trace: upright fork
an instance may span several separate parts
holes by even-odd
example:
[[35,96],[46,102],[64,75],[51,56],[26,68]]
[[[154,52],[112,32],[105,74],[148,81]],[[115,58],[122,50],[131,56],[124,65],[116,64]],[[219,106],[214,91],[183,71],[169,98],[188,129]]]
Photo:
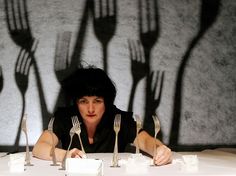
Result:
[[157,115],[153,115],[152,117],[154,122],[154,127],[155,133],[154,136],[156,140],[157,135],[160,130],[160,122]]
[[23,117],[21,124],[21,128],[24,133],[25,133],[26,139],[26,152],[25,161],[26,161],[25,165],[28,166],[32,166],[34,165],[30,163],[30,156],[29,149],[28,138],[27,127],[26,123],[27,119],[26,113]]
[[[157,135],[160,130],[160,122],[158,117],[155,113],[155,115],[152,115],[152,116],[154,123],[154,132],[155,130],[154,137],[156,140],[157,136]],[[154,153],[154,157],[156,154],[156,143],[154,140],[154,146],[153,144],[154,147],[154,151],[153,149]],[[154,162],[149,166],[156,166],[154,163]]]
[[65,154],[61,165],[62,167],[61,166],[60,170],[65,170],[65,163],[67,156],[68,153],[71,146],[73,137],[75,133],[75,126],[71,126],[73,127],[71,128],[69,133],[70,137],[70,142]]
[[53,129],[54,117],[52,117],[49,122],[48,127],[48,131],[50,132],[52,139],[52,147],[50,153],[50,155],[52,156],[52,160],[54,162],[50,165],[52,166],[56,166],[60,165],[58,164],[57,163],[55,152],[55,147],[53,135]]
[[119,114],[118,113],[115,117],[114,122],[114,126],[113,126],[115,133],[116,137],[115,135],[115,143],[114,150],[113,154],[112,167],[119,167],[118,162],[118,134],[120,130],[121,119],[121,115]]
[[137,115],[135,115],[136,123],[136,136],[137,140],[136,153],[137,155],[140,151],[139,149],[139,145],[138,142],[139,144],[138,139],[138,134],[140,130],[142,127],[142,122],[139,116]]
[[72,123],[74,127],[75,125],[75,133],[78,135],[81,147],[81,151],[82,150],[84,154],[86,154],[84,149],[80,134],[81,132],[80,122],[79,121],[77,116],[73,116],[72,119]]

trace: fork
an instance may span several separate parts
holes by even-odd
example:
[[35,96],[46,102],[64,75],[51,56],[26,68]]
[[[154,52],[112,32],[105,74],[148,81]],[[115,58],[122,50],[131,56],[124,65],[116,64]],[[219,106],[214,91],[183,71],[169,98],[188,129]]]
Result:
[[112,167],[119,167],[118,162],[118,134],[120,130],[121,119],[121,115],[119,114],[118,113],[115,117],[114,122],[114,126],[113,126],[115,133],[115,143],[114,150],[113,154]]
[[115,0],[107,0],[102,2],[101,0],[99,1],[93,1],[92,7],[94,8],[92,9],[93,15],[93,21],[95,34],[98,40],[101,42],[103,51],[104,69],[104,70],[106,73],[108,69],[107,66],[107,52],[108,44],[115,32],[116,25],[117,21],[117,1]]
[[83,153],[86,154],[84,149],[80,134],[81,132],[80,122],[79,121],[77,116],[73,116],[72,119],[72,123],[74,127],[75,125],[75,133],[78,135],[81,147]]
[[27,0],[19,0],[15,1],[11,0],[5,0],[5,8],[7,25],[10,35],[12,39],[16,44],[22,48],[27,49],[25,50],[30,50],[30,49],[33,44],[33,39],[29,22],[27,7]]
[[[152,48],[156,42],[159,35],[159,28],[158,9],[157,0],[139,0],[139,23],[140,39],[145,51],[145,54],[147,54],[149,58],[150,52]],[[142,8],[145,7],[147,8]]]
[[25,159],[26,163],[25,166],[32,166],[34,165],[30,163],[30,158],[29,147],[28,140],[27,127],[26,123],[27,119],[27,115],[25,114],[23,117],[21,124],[21,128],[24,133],[25,133],[26,141],[26,154]]
[[[22,107],[21,118],[20,122],[21,122],[24,115],[25,109],[25,94],[27,90],[28,86],[29,71],[32,63],[32,60],[29,54],[26,50],[21,48],[20,52],[19,52],[15,66],[15,78],[16,84],[21,94],[22,100]],[[21,132],[20,123],[19,126],[16,137],[14,146],[18,147],[19,146],[20,134]],[[37,46],[33,46],[31,52],[34,52]]]
[[[157,135],[160,130],[160,122],[158,116],[155,114],[153,115],[152,116],[154,124],[154,132],[155,130],[154,135],[155,140],[157,137]],[[154,155],[156,155],[156,144],[154,139],[154,148],[153,152],[154,150]],[[154,162],[149,166],[156,166],[154,163]]]
[[52,117],[49,122],[48,127],[48,131],[50,132],[52,139],[52,146],[50,154],[52,157],[53,164],[52,162],[51,166],[56,166],[60,165],[58,164],[57,163],[55,152],[55,148],[53,134],[53,127],[54,119],[56,118]]
[[71,38],[71,32],[69,31],[64,31],[57,34],[56,48],[55,53],[54,69],[58,82],[61,83],[61,82],[70,72],[71,68],[69,65],[69,50]]
[[38,40],[36,40],[33,36],[32,31],[30,26],[29,13],[28,14],[27,0],[5,0],[4,2],[5,6],[6,20],[9,34],[14,43],[22,49],[28,54],[32,61],[31,61],[33,65],[35,72],[35,74],[37,86],[39,93],[42,115],[43,129],[45,129],[47,125],[49,114],[49,112],[46,106],[46,102],[44,96],[41,80],[39,73],[37,64],[36,62],[34,52],[35,48],[33,52],[31,49],[35,47],[33,46],[38,44]]
[[136,41],[129,39],[128,40],[128,45],[130,54],[131,66],[131,73],[133,80],[131,91],[128,108],[129,111],[132,111],[133,106],[133,102],[135,93],[135,90],[139,81],[147,75],[148,70],[148,66],[145,59],[144,55],[143,48],[140,43],[140,41]]
[[155,132],[154,137],[156,140],[157,135],[160,130],[160,122],[158,117],[156,114],[152,116],[154,122],[154,126]]
[[62,167],[61,166],[60,170],[65,170],[65,163],[67,156],[68,153],[71,146],[73,137],[75,133],[75,126],[71,126],[73,127],[71,128],[69,133],[70,137],[70,142],[65,154],[61,165]]
[[140,117],[137,115],[135,115],[136,123],[136,133],[137,143],[136,150],[136,154],[140,153],[138,141],[138,134],[140,130],[142,127],[142,123]]

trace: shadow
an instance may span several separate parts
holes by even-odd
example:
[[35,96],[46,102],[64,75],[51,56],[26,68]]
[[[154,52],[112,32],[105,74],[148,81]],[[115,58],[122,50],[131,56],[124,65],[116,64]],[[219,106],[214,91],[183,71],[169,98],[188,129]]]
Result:
[[[32,62],[32,60],[30,56],[26,50],[25,49],[21,49],[17,58],[17,60],[15,66],[15,80],[18,88],[21,94],[22,100],[22,106],[21,117],[19,125],[17,129],[17,135],[16,137],[14,146],[16,147],[16,150],[18,150],[20,138],[21,132],[21,123],[23,119],[25,112],[25,94],[27,90],[28,86],[29,72]],[[36,52],[35,51],[37,47],[36,45],[35,48],[32,48],[32,52]]]
[[186,65],[191,55],[191,53],[196,45],[206,32],[214,23],[219,13],[221,1],[219,0],[202,0],[201,3],[200,24],[199,30],[195,37],[192,40],[189,45],[181,62],[177,72],[176,83],[174,98],[173,114],[170,135],[169,145],[173,148],[174,148],[178,147],[179,131],[182,106],[182,102],[183,92],[182,93],[183,85],[184,74],[186,66]]
[[[72,35],[70,31],[66,31],[58,33],[57,36],[56,47],[54,59],[54,71],[57,79],[60,85],[61,85],[63,80],[77,70],[77,68],[82,66],[81,55],[81,54],[83,47],[84,40],[86,36],[86,30],[89,17],[89,8],[91,5],[91,0],[87,0],[85,4],[81,22],[79,26],[80,26],[77,33],[77,38],[72,52],[71,59],[70,59],[69,55],[70,51],[71,35]],[[54,112],[59,106],[66,106],[71,104],[65,93],[61,88],[59,92],[54,108]]]
[[147,71],[150,71],[150,57],[151,51],[157,40],[159,36],[159,31],[160,31],[159,27],[159,23],[158,6],[157,0],[139,0],[138,3],[138,9],[139,29],[139,35],[141,43],[144,49],[144,51],[146,62],[148,65],[149,66],[149,70]]
[[129,39],[128,42],[128,46],[130,55],[131,67],[131,74],[133,81],[132,83],[130,96],[128,106],[128,111],[132,112],[133,110],[133,105],[135,94],[136,89],[139,82],[140,81],[147,75],[148,71],[148,66],[145,59],[143,49],[139,41],[134,41]]
[[[152,115],[156,114],[156,111],[159,105],[160,105],[163,87],[164,81],[164,71],[152,71],[147,77],[148,82],[146,92],[147,92],[146,97],[145,113],[145,117],[143,125],[143,128],[152,136],[154,136],[154,124],[153,120]],[[162,132],[160,131],[157,136],[158,138],[162,140]]]
[[115,0],[110,0],[104,1],[104,3],[101,1],[92,0],[91,7],[92,14],[93,18],[93,23],[95,35],[99,41],[102,45],[103,57],[103,69],[107,74],[108,72],[108,45],[113,36],[114,36],[117,23],[117,1]]
[[[146,92],[145,96],[146,96],[144,111],[145,109],[144,116],[144,120],[143,127],[150,135],[154,136],[154,125],[152,117],[153,114],[156,114],[156,111],[159,105],[161,98],[162,89],[164,78],[164,71],[163,74],[159,71],[156,72],[157,76],[156,78],[152,77],[154,76],[154,72],[152,72],[150,67],[151,53],[152,49],[156,43],[159,37],[160,30],[159,23],[158,4],[157,0],[139,0],[138,3],[138,8],[139,30],[139,35],[141,43],[143,47],[146,67],[145,66],[146,76],[146,83],[145,88]],[[159,85],[159,94],[156,99],[155,95],[157,90],[156,89]],[[158,83],[159,76],[159,74],[162,74],[160,83],[159,81]],[[160,132],[158,138],[162,138],[162,136]],[[151,85],[154,84],[154,86]]]
[[[71,39],[71,32],[67,31],[63,32],[61,32],[57,34],[56,47],[54,61],[54,71],[57,79],[60,85],[61,85],[63,80],[68,76],[71,74],[72,70],[74,70],[70,65],[69,55],[69,51]],[[56,103],[54,111],[55,111],[56,108],[60,106],[65,106],[69,104],[66,99],[66,96],[62,89],[60,89],[59,92]]]
[[[11,1],[5,0],[5,11],[8,30],[10,36],[16,45],[20,47],[20,52],[17,59],[15,73],[15,77],[18,88],[21,93],[23,101],[22,106],[21,120],[22,120],[25,108],[25,99],[24,95],[27,89],[28,85],[28,75],[30,67],[32,66],[34,67],[36,79],[40,102],[41,108],[43,128],[44,129],[46,128],[49,117],[49,113],[47,109],[46,102],[44,96],[41,80],[34,54],[38,45],[38,41],[33,38],[29,22],[27,7],[27,1],[23,0]],[[21,132],[20,125],[19,126],[15,142],[15,147],[18,151],[19,144],[19,140]],[[24,61],[28,61],[26,63],[31,63],[28,65],[21,65],[25,64]],[[20,67],[22,70],[17,70],[17,67]],[[21,71],[23,70],[26,72]]]
[[0,94],[3,88],[4,79],[3,76],[2,67],[0,65]]
[[83,47],[84,40],[86,36],[86,30],[89,17],[89,9],[91,5],[91,0],[86,0],[86,1],[83,13],[81,22],[79,26],[81,27],[79,29],[78,27],[77,38],[74,47],[73,52],[71,58],[71,62],[70,66],[71,70],[71,73],[75,71],[78,67],[81,67],[81,54]]

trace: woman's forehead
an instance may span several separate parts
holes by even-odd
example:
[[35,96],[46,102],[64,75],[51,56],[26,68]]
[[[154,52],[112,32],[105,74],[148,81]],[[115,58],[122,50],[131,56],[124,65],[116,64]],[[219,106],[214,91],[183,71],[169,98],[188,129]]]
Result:
[[97,96],[93,95],[95,96],[83,96],[80,98],[78,98],[78,100],[81,99],[86,99],[90,100],[97,99],[103,99],[105,98],[101,96]]

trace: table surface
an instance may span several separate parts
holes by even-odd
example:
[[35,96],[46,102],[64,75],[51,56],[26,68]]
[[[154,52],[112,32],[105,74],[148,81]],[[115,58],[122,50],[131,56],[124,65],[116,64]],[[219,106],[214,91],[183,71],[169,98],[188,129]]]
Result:
[[[200,152],[173,152],[173,162],[170,164],[162,166],[148,167],[148,173],[144,174],[131,174],[134,175],[146,175],[150,176],[159,175],[173,175],[177,176],[184,175],[204,175],[208,176],[227,175],[236,175],[236,153],[226,151],[218,150],[205,150]],[[59,170],[60,166],[49,166],[53,162],[38,159],[31,156],[31,162],[35,166],[25,166],[25,171],[21,173],[10,173],[8,167],[9,155],[5,156],[4,157],[4,153],[0,153],[0,176],[22,175],[27,176],[33,176],[31,175],[38,176],[65,176],[65,170]],[[125,170],[125,165],[121,165],[120,167],[116,168],[111,167],[112,153],[94,153],[92,154],[88,154],[88,158],[102,159],[104,163],[104,176],[115,176],[130,175]],[[181,165],[181,161],[183,161],[182,155],[197,155],[199,163],[198,171],[194,172],[188,172],[182,169]],[[127,161],[131,154],[129,153],[119,153],[120,161]]]

